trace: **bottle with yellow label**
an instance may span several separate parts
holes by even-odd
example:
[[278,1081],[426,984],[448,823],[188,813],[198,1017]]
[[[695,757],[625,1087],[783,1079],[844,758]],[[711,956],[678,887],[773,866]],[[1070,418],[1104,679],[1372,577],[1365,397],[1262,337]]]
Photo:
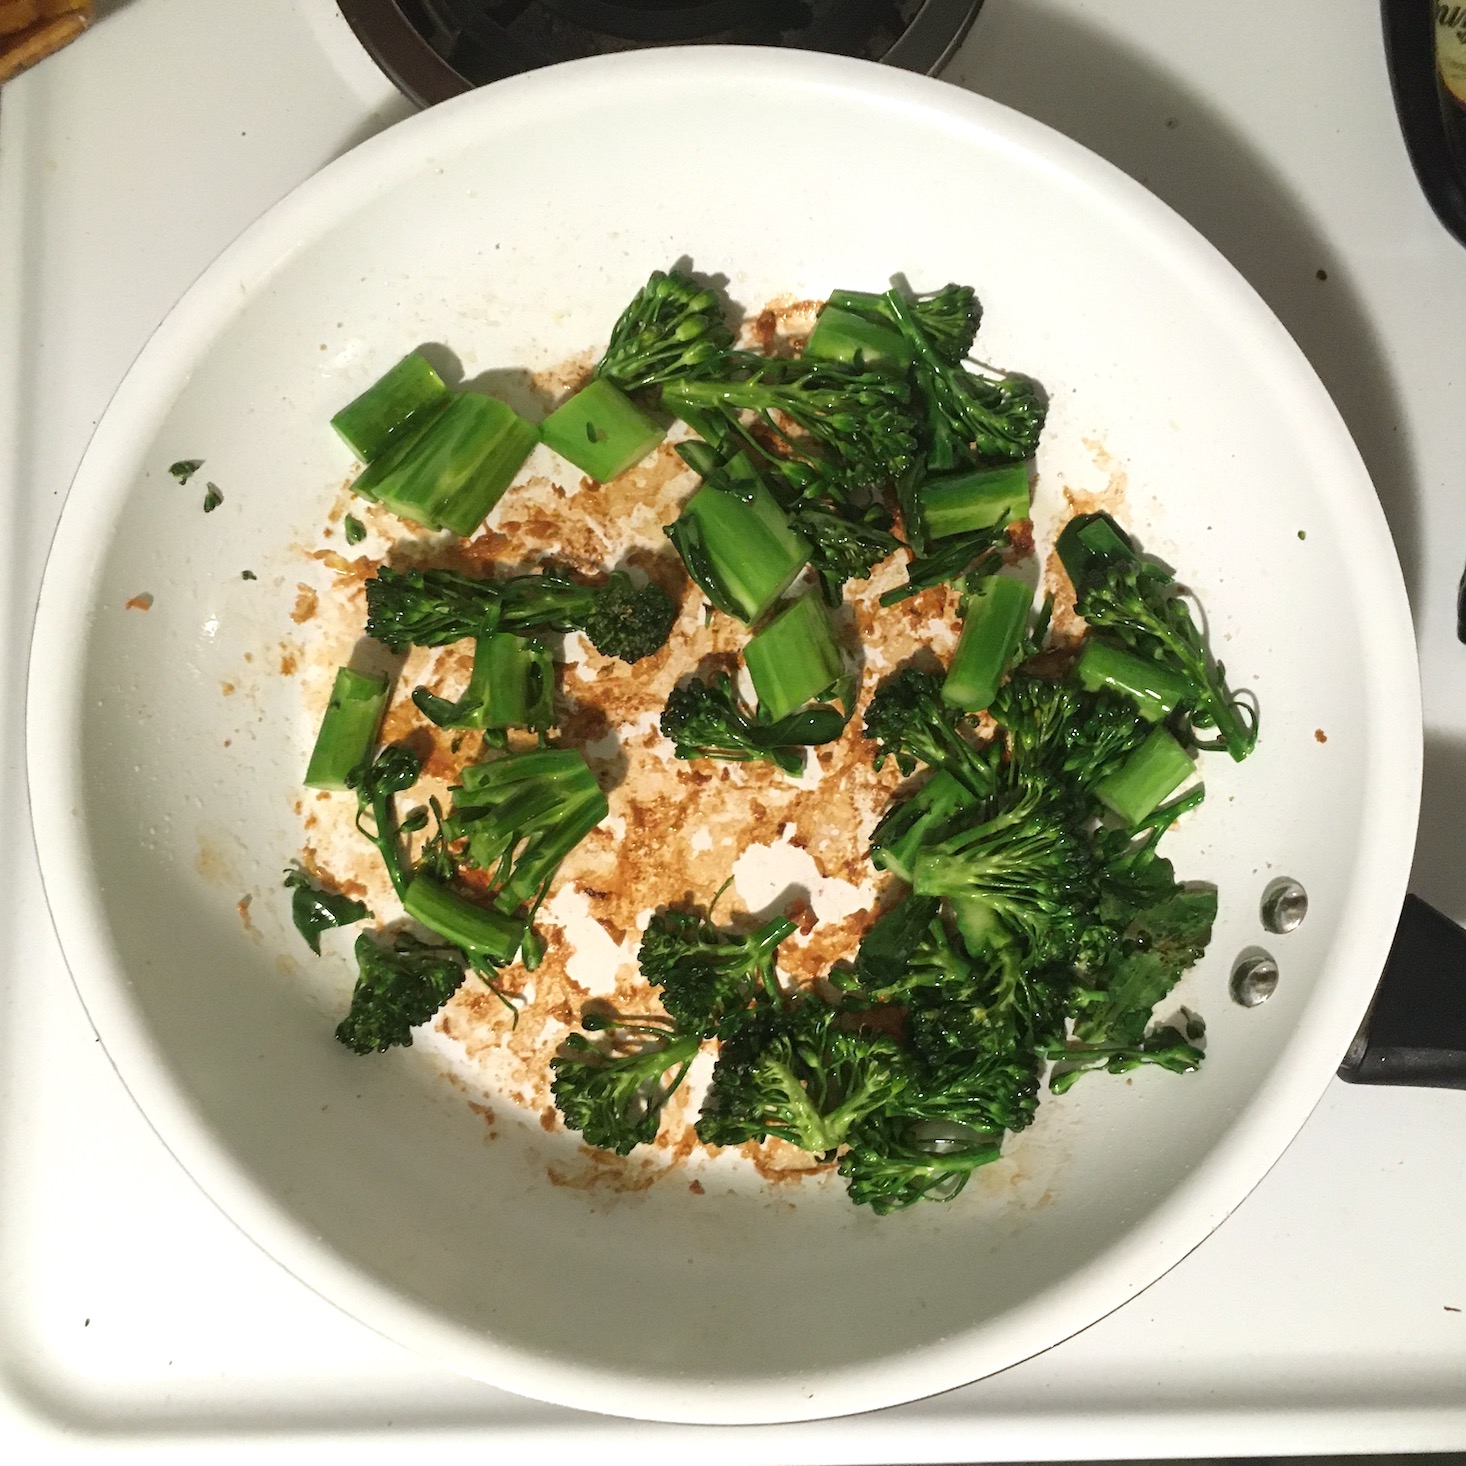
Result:
[[1466,3],[1457,3],[1453,0],[1429,0],[1435,13],[1435,53],[1437,81],[1447,141],[1458,171],[1466,173]]

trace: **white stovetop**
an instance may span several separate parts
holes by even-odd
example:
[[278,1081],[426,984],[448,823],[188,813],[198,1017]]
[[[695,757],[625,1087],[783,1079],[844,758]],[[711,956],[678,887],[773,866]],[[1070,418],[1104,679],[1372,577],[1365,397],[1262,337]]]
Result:
[[[932,1401],[841,1422],[741,1430],[637,1426],[537,1405],[440,1373],[346,1319],[259,1253],[197,1191],[138,1115],[90,1030],[49,929],[26,829],[20,698],[0,706],[0,904],[8,958],[0,972],[0,1460],[82,1460],[175,1452],[207,1463],[268,1448],[277,1462],[410,1458],[438,1443],[511,1461],[689,1452],[711,1462],[893,1462],[1466,1449],[1466,1164],[1466,1094],[1332,1087],[1284,1160],[1221,1229],[1159,1284],[1084,1334],[1000,1376]],[[1425,815],[1414,889],[1455,917],[1466,917],[1466,870],[1455,831],[1466,790],[1466,649],[1454,640],[1454,593],[1466,551],[1466,252],[1437,225],[1411,177],[1390,104],[1376,0],[991,0],[946,76],[1054,124],[1140,178],[1209,236],[1259,289],[1308,352],[1355,434],[1396,534],[1420,632],[1427,718]],[[406,112],[323,0],[101,0],[95,29],[0,95],[0,667],[18,695],[34,598],[51,529],[86,438],[132,357],[186,284],[244,225],[323,162]]]

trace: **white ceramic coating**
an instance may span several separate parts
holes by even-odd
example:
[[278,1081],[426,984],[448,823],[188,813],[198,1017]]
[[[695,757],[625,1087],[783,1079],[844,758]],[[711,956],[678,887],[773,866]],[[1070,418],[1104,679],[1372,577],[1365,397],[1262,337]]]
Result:
[[[1400,909],[1418,805],[1420,722],[1410,625],[1392,547],[1364,469],[1323,389],[1279,324],[1215,251],[1134,182],[1037,124],[942,84],[860,63],[778,52],[647,52],[567,65],[496,85],[405,122],[333,165],[271,212],[208,271],[148,345],[96,432],[62,518],[39,605],[29,691],[29,772],[39,854],[57,930],[82,997],[123,1078],[162,1138],[210,1196],[284,1266],[357,1317],[462,1371],[544,1400],[648,1418],[734,1422],[808,1419],[918,1398],[1000,1369],[1082,1328],[1151,1282],[1221,1221],[1280,1153],[1327,1083],[1368,1001]],[[1248,764],[1208,763],[1208,804],[1167,846],[1182,874],[1216,880],[1222,905],[1212,950],[1179,994],[1208,1016],[1210,1057],[1198,1076],[1084,1080],[959,1201],[881,1220],[850,1207],[837,1186],[776,1193],[739,1180],[694,1200],[681,1185],[621,1195],[548,1186],[544,1167],[572,1142],[510,1122],[495,1143],[420,1049],[363,1063],[329,1036],[350,976],[344,957],[307,969],[275,906],[240,921],[240,894],[271,891],[300,841],[294,802],[310,730],[291,679],[260,676],[241,697],[220,687],[291,634],[287,585],[344,470],[328,415],[413,344],[448,342],[471,374],[547,366],[593,343],[649,270],[687,256],[745,304],[906,276],[917,288],[970,280],[985,300],[984,354],[1038,376],[1053,399],[1039,470],[1050,495],[1126,473],[1126,517],[1149,547],[1181,566],[1210,612],[1213,641],[1263,708],[1263,744]],[[1284,977],[1273,1001],[1246,1013],[1224,998],[1231,957],[1260,938],[1257,897],[1278,872],[1301,879],[1313,905],[1301,930],[1273,941]],[[169,462],[202,455],[227,501],[207,517],[165,474]]]

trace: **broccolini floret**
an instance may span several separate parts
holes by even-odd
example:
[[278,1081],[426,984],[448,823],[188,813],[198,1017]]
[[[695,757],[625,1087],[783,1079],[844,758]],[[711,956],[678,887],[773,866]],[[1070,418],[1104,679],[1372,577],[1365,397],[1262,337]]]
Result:
[[662,1004],[682,1032],[705,1037],[730,1035],[745,1021],[755,1004],[778,1005],[783,1001],[774,965],[778,945],[797,928],[783,915],[775,916],[750,933],[738,934],[715,927],[709,918],[692,911],[664,909],[651,916],[639,948],[640,971],[649,983],[661,989]]
[[879,745],[873,764],[879,770],[887,759],[894,759],[903,775],[913,773],[919,764],[944,770],[979,797],[986,797],[996,785],[991,751],[974,746],[961,731],[967,720],[961,710],[943,701],[940,677],[912,666],[885,679],[872,698],[865,715],[864,736]]
[[587,1144],[626,1156],[636,1145],[655,1141],[663,1107],[684,1079],[701,1041],[696,1034],[679,1033],[666,1019],[606,1017],[587,1011],[581,1021],[587,1031],[608,1033],[608,1042],[598,1046],[580,1034],[571,1034],[552,1063],[554,1100],[568,1128],[581,1132]]
[[901,1046],[888,1035],[849,1028],[840,1011],[810,995],[783,1011],[762,1010],[722,1045],[697,1126],[697,1135],[706,1144],[729,1146],[773,1136],[820,1156],[833,1155],[862,1120],[891,1105],[909,1082],[909,1059]]
[[461,986],[465,973],[462,954],[456,948],[427,944],[406,933],[398,933],[388,947],[363,932],[354,946],[359,972],[348,1014],[337,1027],[336,1039],[361,1055],[397,1046],[411,1046],[413,1028],[428,1021]]
[[818,704],[772,722],[763,722],[745,708],[728,673],[718,673],[707,680],[692,678],[672,690],[660,719],[660,731],[673,745],[679,759],[711,758],[735,762],[768,761],[790,775],[798,775],[804,767],[806,747],[837,739],[845,726],[844,714],[830,705]]
[[580,630],[600,653],[632,663],[656,652],[665,644],[677,615],[677,605],[656,585],[636,586],[624,572],[613,572],[601,586],[582,585],[551,571],[499,580],[474,577],[446,569],[399,570],[384,566],[366,584],[367,634],[397,652],[412,646],[435,647],[500,631],[523,633],[541,630]]
[[694,417],[721,416],[728,430],[757,451],[761,441],[746,428],[741,414],[751,412],[766,443],[797,459],[810,459],[828,479],[845,490],[882,491],[905,475],[917,459],[916,424],[909,407],[910,392],[904,381],[876,372],[864,372],[825,362],[764,357],[742,351],[727,356],[725,373],[714,378],[672,381],[663,388],[663,403],[669,410]]
[[1198,747],[1223,750],[1240,762],[1254,749],[1257,737],[1257,712],[1228,689],[1223,665],[1213,659],[1173,576],[1162,566],[1137,554],[1127,535],[1105,514],[1088,514],[1072,519],[1059,538],[1057,550],[1076,592],[1076,610],[1095,630],[1112,633],[1128,648],[1183,678],[1189,689],[1186,701],[1193,727],[1211,731],[1211,737],[1196,739]]
[[717,369],[734,339],[724,320],[723,306],[716,293],[676,270],[665,272],[656,270],[627,307],[613,328],[608,346],[593,374],[629,393],[676,379],[688,379]]

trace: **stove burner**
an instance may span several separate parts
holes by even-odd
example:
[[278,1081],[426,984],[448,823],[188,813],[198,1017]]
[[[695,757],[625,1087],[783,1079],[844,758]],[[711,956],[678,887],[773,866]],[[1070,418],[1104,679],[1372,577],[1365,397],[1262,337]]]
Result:
[[340,10],[370,54],[397,85],[419,105],[429,105],[503,77],[568,59],[642,47],[704,43],[780,46],[852,55],[929,73],[942,64],[964,36],[982,0],[339,0]]

